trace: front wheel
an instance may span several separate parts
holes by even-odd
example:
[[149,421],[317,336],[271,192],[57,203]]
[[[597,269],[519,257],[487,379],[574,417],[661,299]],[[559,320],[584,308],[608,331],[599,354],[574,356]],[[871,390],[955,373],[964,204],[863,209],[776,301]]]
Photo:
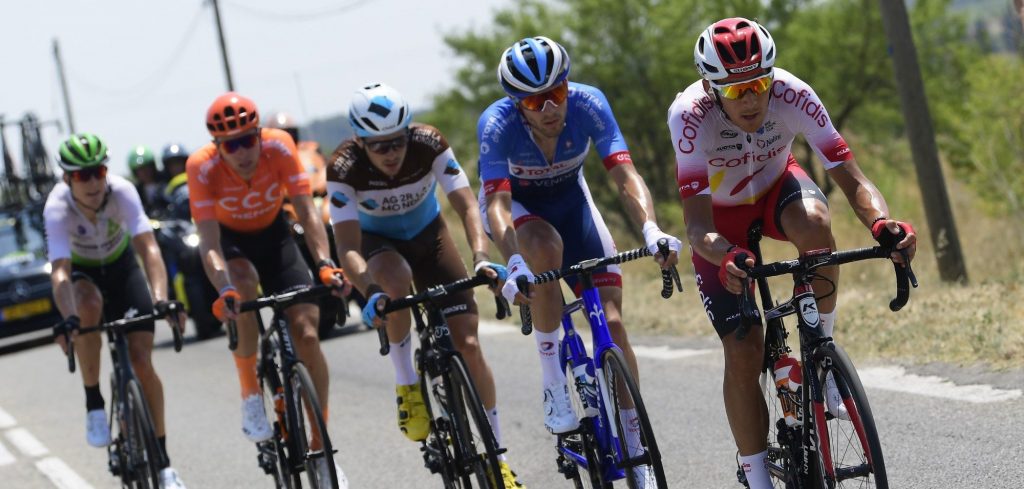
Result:
[[497,457],[496,441],[476,388],[461,356],[455,354],[450,357],[450,370],[447,376],[449,389],[449,404],[452,427],[453,442],[456,448],[456,467],[461,473],[463,487],[477,487],[482,488],[505,489]]
[[880,489],[887,489],[888,485],[882,449],[871,409],[865,392],[855,368],[843,349],[831,342],[817,349],[815,354],[819,383],[824,387],[830,373],[834,379],[850,418],[848,421],[826,415],[824,405],[816,404],[815,419],[820,442],[823,468],[822,487],[829,489],[849,487],[874,487]]
[[129,487],[141,489],[160,489],[158,474],[164,457],[155,436],[152,420],[140,386],[136,380],[128,380],[126,391],[126,400],[128,408],[124,422],[125,430],[123,441],[124,456],[122,460],[127,461],[128,467],[121,467],[123,481],[126,477],[130,480]]
[[[332,445],[329,438],[318,394],[305,365],[300,362],[293,366],[289,382],[293,413],[289,414],[291,443],[291,447],[294,452],[290,454],[296,462],[300,456],[310,488],[338,488],[337,476]],[[326,464],[327,470],[324,475],[317,470],[317,463]],[[329,480],[320,480],[323,475],[327,476]]]
[[667,487],[666,477],[653,431],[636,382],[622,354],[618,349],[612,348],[602,352],[601,391],[607,393],[611,405],[606,407],[609,411],[609,420],[618,439],[617,454],[617,464],[626,471],[627,486],[631,489],[657,488],[662,489]]

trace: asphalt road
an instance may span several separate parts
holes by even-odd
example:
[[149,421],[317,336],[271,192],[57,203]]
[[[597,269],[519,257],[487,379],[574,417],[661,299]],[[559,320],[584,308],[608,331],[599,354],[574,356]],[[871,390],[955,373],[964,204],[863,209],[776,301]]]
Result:
[[[1020,397],[1006,401],[975,403],[879,389],[867,388],[883,443],[891,488],[1013,488],[1024,486],[1024,400]],[[51,488],[56,484],[43,473],[55,457],[92,488],[117,487],[117,482],[106,470],[106,451],[88,447],[84,440],[84,395],[78,374],[69,374],[57,347],[51,345],[0,355],[0,488]],[[153,358],[164,385],[167,402],[168,446],[172,462],[190,488],[271,487],[272,483],[256,465],[256,448],[241,435],[237,378],[225,338],[187,343],[182,353],[173,353],[166,327],[159,324],[158,345]],[[694,356],[653,354],[640,357],[642,390],[657,434],[671,488],[735,488],[735,448],[725,419],[721,391],[722,357],[716,341],[637,336],[633,344],[673,350],[698,349]],[[425,470],[417,444],[407,441],[396,428],[391,362],[377,354],[377,336],[365,331],[332,338],[322,343],[331,371],[330,430],[341,463],[353,488],[441,487],[440,479]],[[497,381],[502,431],[511,464],[529,488],[571,487],[556,470],[553,438],[544,430],[540,402],[540,372],[533,339],[521,336],[516,327],[490,327],[481,340]],[[1004,387],[1024,389],[1024,380],[1017,372],[999,378]],[[24,449],[24,431],[40,443]],[[63,480],[67,487],[84,487],[73,478]],[[104,373],[103,392],[109,398]]]

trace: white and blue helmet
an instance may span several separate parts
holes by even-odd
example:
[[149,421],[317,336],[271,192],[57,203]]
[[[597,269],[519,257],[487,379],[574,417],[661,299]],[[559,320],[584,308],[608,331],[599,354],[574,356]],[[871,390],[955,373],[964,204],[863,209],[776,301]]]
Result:
[[358,137],[370,137],[383,136],[395,133],[408,127],[412,119],[412,115],[409,105],[401,94],[390,86],[380,83],[374,83],[363,87],[355,92],[349,106],[349,122]]
[[549,90],[566,79],[570,68],[570,59],[564,48],[556,42],[546,37],[539,36],[531,38],[524,38],[506,50],[502,55],[498,69],[498,77],[502,87],[508,95],[518,99]]

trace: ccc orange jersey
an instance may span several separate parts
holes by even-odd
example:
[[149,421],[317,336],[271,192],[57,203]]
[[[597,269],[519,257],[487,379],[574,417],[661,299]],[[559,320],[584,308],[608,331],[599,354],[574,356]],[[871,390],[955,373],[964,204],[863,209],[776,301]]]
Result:
[[299,161],[295,144],[287,133],[279,129],[263,128],[260,135],[261,150],[256,170],[249,182],[244,180],[220,156],[215,143],[209,143],[191,155],[186,163],[192,216],[196,222],[214,219],[227,228],[241,232],[255,232],[266,228],[272,223],[280,211],[285,196],[311,195],[309,176]]

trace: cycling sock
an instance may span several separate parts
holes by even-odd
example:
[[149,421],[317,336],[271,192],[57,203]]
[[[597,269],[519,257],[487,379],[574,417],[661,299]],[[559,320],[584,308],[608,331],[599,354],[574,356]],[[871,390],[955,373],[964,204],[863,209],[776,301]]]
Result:
[[821,323],[822,330],[825,336],[832,336],[833,334],[835,324],[836,314],[834,309],[832,313],[820,313],[819,315]]
[[740,469],[744,472],[748,485],[749,489],[771,489],[773,488],[769,474],[765,466],[767,455],[767,451],[763,451],[754,455],[742,456],[742,454],[739,458]]
[[86,405],[87,411],[91,411],[105,408],[105,402],[100,390],[98,382],[96,385],[90,386],[84,386],[86,397]]
[[241,388],[241,393],[243,400],[253,395],[259,395],[260,391],[257,379],[256,370],[257,356],[254,354],[247,357],[243,357],[235,355],[234,358]]
[[565,374],[561,367],[558,354],[559,336],[559,331],[557,330],[550,332],[542,332],[535,329],[534,335],[540,357],[543,383],[544,387],[557,383],[564,384],[566,380]]
[[[496,448],[502,448],[502,441],[498,416],[497,408],[494,407],[489,409],[485,409],[489,423],[492,429],[496,442]],[[504,452],[497,457],[501,461],[506,460]]]
[[170,466],[170,459],[168,454],[167,456],[166,443],[166,435],[164,436],[158,437],[158,443],[161,449],[165,456],[164,458],[164,462],[159,468],[161,470]]
[[416,384],[418,380],[413,364],[411,354],[411,334],[409,334],[399,343],[390,343],[390,352],[389,356],[395,369],[395,377],[397,385],[409,385]]
[[637,412],[634,407],[633,409],[620,409],[619,413],[620,421],[624,428],[626,445],[628,450],[628,455],[632,457],[642,453],[642,445],[640,437],[640,429],[637,417]]

